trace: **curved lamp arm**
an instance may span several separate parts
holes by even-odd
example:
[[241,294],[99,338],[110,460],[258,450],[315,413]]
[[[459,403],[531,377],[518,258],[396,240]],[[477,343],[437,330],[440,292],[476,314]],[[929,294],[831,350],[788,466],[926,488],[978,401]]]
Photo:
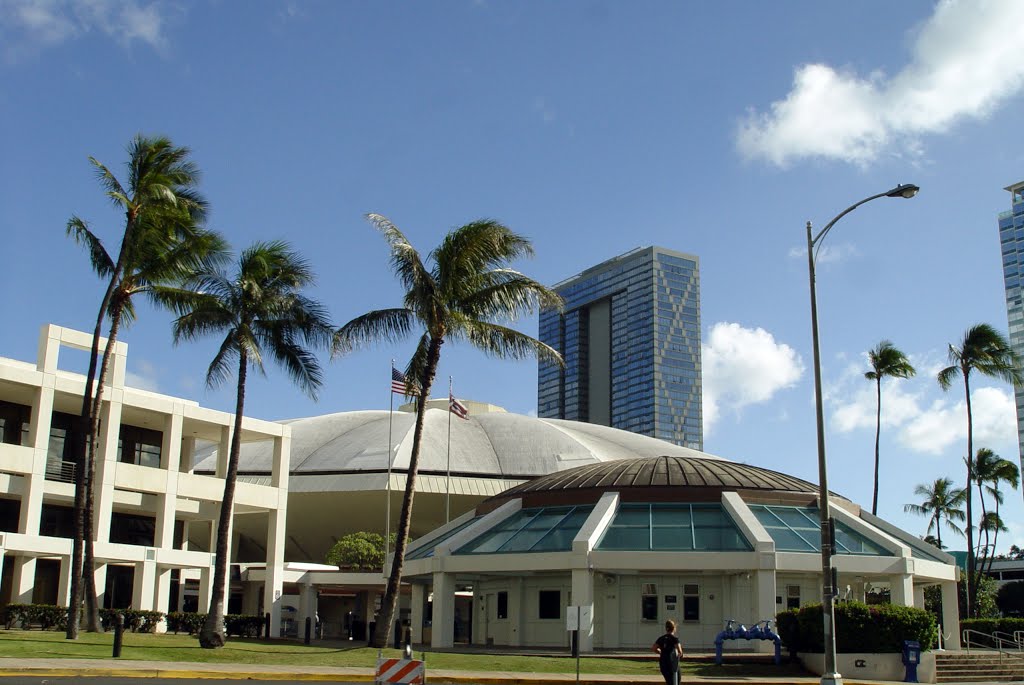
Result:
[[919,187],[913,184],[900,184],[891,190],[868,197],[852,205],[833,218],[818,234],[811,239],[810,243],[815,252],[814,256],[815,260],[817,256],[817,251],[820,247],[819,243],[836,223],[842,218],[853,210],[866,203],[882,197],[899,197],[908,199],[914,197],[919,190]]

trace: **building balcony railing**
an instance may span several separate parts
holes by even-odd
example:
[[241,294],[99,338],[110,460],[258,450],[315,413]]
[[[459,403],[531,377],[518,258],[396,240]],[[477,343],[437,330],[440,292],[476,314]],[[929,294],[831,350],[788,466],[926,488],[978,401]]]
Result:
[[56,460],[47,461],[45,476],[46,480],[69,483],[75,483],[76,464],[70,461]]

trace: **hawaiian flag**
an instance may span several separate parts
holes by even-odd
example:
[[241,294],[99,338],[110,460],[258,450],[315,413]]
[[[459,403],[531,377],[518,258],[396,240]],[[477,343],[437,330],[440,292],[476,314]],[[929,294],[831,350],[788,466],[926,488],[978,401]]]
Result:
[[468,409],[461,403],[450,393],[449,400],[449,408],[451,413],[462,419],[468,420]]
[[396,393],[408,396],[417,395],[415,387],[407,378],[403,373],[392,367],[392,376],[391,387],[392,393]]

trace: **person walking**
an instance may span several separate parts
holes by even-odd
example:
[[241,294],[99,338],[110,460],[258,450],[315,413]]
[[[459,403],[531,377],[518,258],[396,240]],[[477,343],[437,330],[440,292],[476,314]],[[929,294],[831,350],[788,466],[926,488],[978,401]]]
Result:
[[679,681],[679,661],[682,655],[682,645],[675,633],[677,624],[671,620],[667,620],[665,624],[666,633],[657,639],[652,646],[652,651],[659,653],[659,667],[667,685],[677,685]]

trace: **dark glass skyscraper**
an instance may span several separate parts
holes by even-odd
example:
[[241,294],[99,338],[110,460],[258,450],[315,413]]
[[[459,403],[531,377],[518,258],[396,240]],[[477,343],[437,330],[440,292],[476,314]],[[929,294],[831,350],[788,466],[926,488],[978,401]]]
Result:
[[[1024,302],[1022,296],[1022,279],[1024,279],[1024,181],[1005,188],[1011,193],[1011,209],[1000,213],[998,217],[1010,342],[1013,349],[1019,356],[1024,357]],[[1024,388],[1016,387],[1015,394],[1018,426],[1019,458],[1024,467]]]
[[599,264],[553,287],[566,300],[563,313],[545,309],[540,315],[539,339],[562,353],[566,368],[542,362],[538,369],[538,415],[543,418],[560,418],[602,424],[658,438],[698,450],[702,449],[702,402],[700,329],[699,258],[658,247],[639,248]]

